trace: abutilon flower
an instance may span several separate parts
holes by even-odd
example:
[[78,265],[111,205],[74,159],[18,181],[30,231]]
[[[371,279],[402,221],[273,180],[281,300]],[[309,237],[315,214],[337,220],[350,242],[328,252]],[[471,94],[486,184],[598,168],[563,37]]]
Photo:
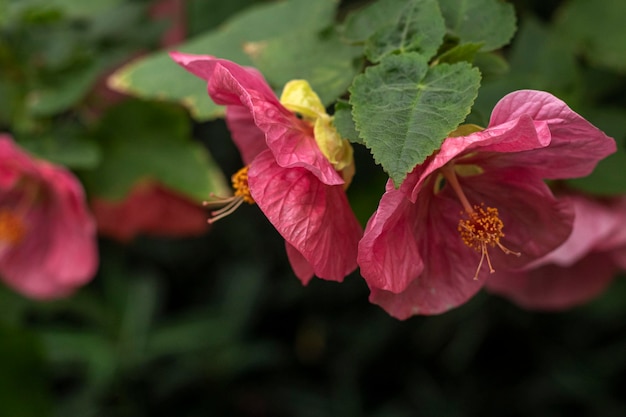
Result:
[[524,308],[538,310],[559,310],[573,307],[589,301],[603,292],[612,281],[620,269],[626,270],[626,265],[620,262],[621,257],[626,255],[626,197],[603,199],[593,198],[576,194],[561,197],[572,202],[575,212],[575,217],[572,233],[564,243],[552,252],[532,263],[522,271],[512,271],[496,274],[487,281],[486,289],[490,292],[504,296]]
[[465,302],[479,290],[490,275],[521,268],[546,255],[564,242],[572,231],[574,211],[570,201],[556,199],[543,179],[562,179],[589,175],[599,160],[616,150],[615,142],[572,110],[563,102],[546,92],[523,90],[506,95],[493,109],[489,125],[484,130],[472,125],[462,125],[445,140],[440,149],[412,171],[397,190],[390,180],[375,214],[370,218],[359,246],[358,263],[371,292],[370,301],[379,305],[394,317],[405,319],[412,315],[442,313]]
[[305,285],[315,275],[323,279],[339,281],[356,269],[357,246],[362,230],[350,207],[345,192],[354,173],[353,153],[350,143],[338,135],[320,100],[305,80],[290,81],[285,87],[279,100],[260,73],[254,69],[242,67],[230,61],[209,56],[183,54],[174,52],[170,56],[185,69],[208,82],[208,93],[215,103],[226,106],[226,121],[233,139],[241,154],[245,167],[233,176],[234,196],[210,201],[209,205],[223,205],[221,209],[212,212],[212,222],[230,214],[244,202],[257,205],[286,241],[286,251],[295,274]]
[[42,299],[54,298],[67,295],[90,280],[96,273],[98,259],[95,223],[87,209],[82,187],[79,181],[66,169],[32,157],[20,149],[7,134],[0,134],[0,276],[6,284],[26,296]]
[[206,214],[201,205],[159,183],[149,181],[136,184],[127,196],[119,201],[114,201],[95,196],[91,201],[91,207],[97,223],[99,233],[104,236],[110,237],[126,243],[141,234],[153,236],[174,237],[183,237],[201,235],[207,231]]

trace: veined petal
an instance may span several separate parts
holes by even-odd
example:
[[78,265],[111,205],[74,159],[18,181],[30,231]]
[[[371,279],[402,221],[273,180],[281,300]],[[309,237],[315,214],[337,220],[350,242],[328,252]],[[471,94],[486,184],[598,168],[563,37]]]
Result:
[[323,183],[308,170],[299,168],[286,169],[278,165],[270,152],[266,151],[256,157],[249,169],[248,178],[251,194],[259,207],[279,232],[311,265],[315,274],[320,278],[337,281],[342,281],[344,277],[356,269],[357,245],[362,233],[362,229],[351,210],[342,186],[329,186]]
[[466,302],[480,290],[489,275],[487,267],[481,269],[477,279],[473,279],[478,263],[477,253],[472,249],[464,245],[458,234],[457,228],[460,205],[457,199],[442,193],[429,197],[426,193],[418,198],[416,205],[422,205],[414,211],[418,213],[415,238],[423,263],[422,273],[413,279],[403,291],[396,294],[392,292],[370,287],[371,292],[369,301],[380,306],[392,316],[401,320],[406,319],[413,315],[431,315],[443,313]]
[[516,153],[533,150],[547,146],[550,142],[550,133],[545,123],[536,124],[530,117],[522,116],[517,119],[506,122],[501,125],[465,136],[449,137],[444,141],[440,150],[426,161],[423,165],[418,165],[414,171],[419,178],[411,193],[411,200],[414,201],[422,183],[432,173],[454,159],[461,163],[473,163],[474,159],[479,160],[484,158],[485,153],[492,153],[499,158],[509,153]]
[[[267,145],[274,155],[278,165],[286,168],[301,167],[307,169],[327,185],[343,184],[344,180],[322,153],[315,140],[312,126],[305,121],[300,119],[282,105],[260,73],[254,69],[242,67],[232,61],[201,55],[192,55],[173,52],[170,54],[174,60],[190,72],[208,82],[208,93],[217,104],[245,107],[250,114],[253,121],[263,133]],[[237,136],[236,141],[241,148],[260,136],[255,133],[252,139],[241,136],[250,130],[250,121],[237,112],[231,116],[245,122],[242,132],[236,131]],[[263,146],[258,144],[250,151],[246,151],[243,158],[247,160]],[[228,126],[232,128],[230,121]]]
[[191,73],[208,82],[208,93],[216,104],[225,105],[237,105],[242,104],[242,96],[246,96],[248,92],[255,94],[260,99],[279,105],[278,99],[259,71],[251,67],[242,67],[230,61],[207,55],[199,55],[176,52],[169,52],[170,57],[177,63]]
[[546,123],[550,131],[551,137],[550,145],[536,152],[511,155],[517,165],[533,167],[536,173],[543,178],[571,178],[589,175],[600,160],[616,151],[616,142],[568,107],[565,103],[547,92],[530,90],[521,90],[509,94],[500,100],[496,105],[492,113],[489,128],[500,125],[524,116],[531,117],[534,121]]
[[[571,266],[593,251],[607,251],[617,247],[626,245],[626,235],[623,231],[626,227],[626,210],[621,210],[612,204],[602,202],[580,195],[571,195],[560,198],[571,203],[574,209],[575,215],[572,232],[566,241],[556,249],[532,264],[532,268],[548,264],[553,264],[563,267]],[[619,239],[615,239],[620,233],[624,236]]]
[[569,201],[556,199],[546,184],[529,169],[521,168],[495,168],[484,164],[485,173],[467,178],[460,177],[459,180],[471,204],[484,204],[498,209],[500,218],[503,222],[505,236],[502,240],[503,245],[509,249],[521,253],[519,257],[506,254],[497,248],[490,250],[496,271],[500,269],[519,269],[546,255],[564,243],[572,231],[574,219],[574,209]]
[[418,212],[419,207],[415,204],[411,203],[404,193],[399,190],[391,189],[386,192],[381,199],[377,210],[368,222],[363,237],[359,243],[358,262],[361,274],[371,289],[377,289],[397,293],[404,291],[408,285],[420,275],[424,267],[417,241],[420,235],[420,216],[425,214]]
[[289,242],[285,241],[286,252],[291,266],[296,276],[299,278],[303,285],[307,285],[314,276],[314,270],[310,263],[306,260],[300,252],[292,245]]
[[228,128],[231,133],[232,139],[239,151],[244,164],[249,165],[256,156],[268,148],[266,143],[265,134],[256,124],[253,116],[247,108],[243,106],[237,106],[233,105],[226,108],[226,121]]
[[618,269],[612,261],[608,252],[598,252],[589,254],[568,267],[564,267],[553,264],[544,265],[537,268],[521,272],[498,272],[486,282],[486,289],[490,292],[505,297],[524,308],[535,310],[553,311],[571,308],[589,301],[603,292],[613,280]]

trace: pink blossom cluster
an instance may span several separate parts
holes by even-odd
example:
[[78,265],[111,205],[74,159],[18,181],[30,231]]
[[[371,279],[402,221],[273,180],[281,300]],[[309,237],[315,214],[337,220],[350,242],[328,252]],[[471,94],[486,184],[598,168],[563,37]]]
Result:
[[412,171],[397,189],[390,179],[376,211],[363,230],[351,210],[345,191],[354,172],[349,163],[339,166],[326,149],[329,132],[318,126],[326,120],[309,94],[306,100],[290,99],[287,86],[280,100],[259,72],[216,57],[173,52],[170,56],[182,67],[207,82],[208,94],[217,104],[226,105],[226,121],[246,168],[233,177],[235,196],[217,201],[225,207],[212,213],[215,219],[231,214],[242,202],[255,203],[285,240],[287,254],[295,273],[305,285],[314,276],[339,282],[358,267],[370,290],[370,300],[397,318],[441,313],[465,303],[482,288],[507,297],[524,307],[548,310],[570,307],[585,302],[602,291],[619,269],[626,269],[626,198],[601,199],[567,192],[554,193],[546,181],[559,185],[559,180],[589,175],[602,158],[616,151],[616,142],[549,93],[529,90],[516,91],[502,98],[494,109],[486,129],[463,124],[446,138],[440,149]]
[[7,134],[0,134],[0,276],[7,285],[27,296],[40,299],[63,297],[90,280],[96,272],[98,259],[95,222],[87,207],[82,186],[76,177],[64,168],[33,157],[20,149]]

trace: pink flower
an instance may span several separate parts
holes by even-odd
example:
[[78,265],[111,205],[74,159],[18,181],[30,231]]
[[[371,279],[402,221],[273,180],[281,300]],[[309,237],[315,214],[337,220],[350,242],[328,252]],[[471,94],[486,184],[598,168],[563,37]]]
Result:
[[394,317],[405,319],[414,314],[435,314],[444,312],[465,302],[480,289],[491,273],[521,268],[533,261],[544,256],[562,244],[571,233],[574,213],[570,202],[556,199],[543,180],[577,177],[589,174],[600,159],[615,151],[615,142],[574,112],[563,102],[546,92],[523,90],[506,95],[494,108],[488,128],[484,130],[472,125],[461,126],[445,140],[440,150],[414,169],[397,190],[390,181],[376,212],[369,221],[359,247],[358,261],[362,274],[371,290],[370,301],[381,306]]
[[33,158],[18,148],[7,134],[0,134],[0,276],[11,287],[29,297],[46,299],[64,296],[90,280],[96,272],[98,261],[95,223],[87,210],[81,184],[71,173],[61,167]]
[[580,195],[565,197],[573,204],[576,216],[574,221],[572,233],[562,245],[544,257],[534,262],[524,271],[513,271],[494,275],[486,282],[486,288],[491,292],[508,298],[524,308],[540,310],[559,310],[573,307],[585,303],[602,293],[612,281],[619,269],[626,269],[626,264],[620,264],[619,259],[626,254],[626,197],[605,200],[593,199]]
[[234,197],[217,200],[226,207],[213,212],[212,222],[231,213],[243,202],[256,203],[285,240],[288,257],[296,274],[305,285],[315,275],[323,279],[339,281],[356,269],[357,246],[362,230],[349,205],[345,192],[354,172],[352,149],[349,143],[338,135],[320,100],[305,81],[299,80],[287,83],[279,100],[259,72],[251,68],[244,68],[230,61],[206,56],[171,53],[172,58],[185,69],[208,82],[208,93],[217,104],[226,105],[226,121],[246,167],[233,176]]
[[160,184],[153,182],[142,182],[135,185],[127,197],[120,201],[112,201],[96,197],[91,202],[92,209],[97,222],[99,232],[103,235],[125,242],[129,241],[140,234],[169,237],[180,237],[201,235],[207,231],[206,213],[202,206]]

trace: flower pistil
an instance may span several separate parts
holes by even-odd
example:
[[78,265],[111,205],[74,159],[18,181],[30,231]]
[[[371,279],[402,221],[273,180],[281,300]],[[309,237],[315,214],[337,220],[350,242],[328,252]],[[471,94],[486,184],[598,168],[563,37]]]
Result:
[[231,180],[234,192],[233,196],[225,197],[216,196],[212,194],[212,200],[203,202],[204,207],[221,207],[218,209],[210,212],[211,217],[208,219],[208,223],[211,224],[233,213],[240,206],[245,202],[249,204],[255,204],[255,200],[251,196],[248,183],[248,166],[245,166],[231,176]]
[[457,229],[464,244],[480,253],[481,257],[473,279],[477,280],[483,263],[486,258],[490,273],[495,273],[488,251],[488,246],[494,247],[497,246],[507,255],[511,254],[517,256],[522,256],[519,252],[512,251],[504,246],[499,240],[505,236],[503,232],[504,224],[500,218],[499,213],[497,208],[489,207],[482,203],[479,205],[471,205],[468,200],[460,185],[457,177],[455,168],[453,164],[448,164],[440,169],[441,173],[457,195],[464,209],[461,213],[465,218],[460,219]]

